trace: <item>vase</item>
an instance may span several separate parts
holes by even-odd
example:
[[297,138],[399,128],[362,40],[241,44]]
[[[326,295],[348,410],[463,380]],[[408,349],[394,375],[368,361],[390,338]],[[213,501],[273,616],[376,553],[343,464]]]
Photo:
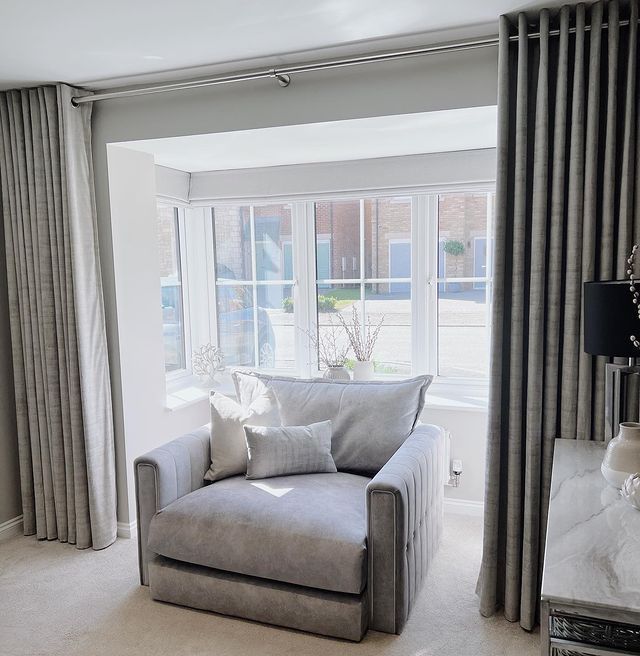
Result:
[[609,442],[601,468],[601,472],[609,484],[620,489],[631,474],[640,473],[640,423],[634,422],[622,422],[617,436]]
[[350,376],[348,371],[345,366],[329,366],[325,371],[323,377],[330,380],[350,380]]
[[354,380],[364,381],[373,379],[374,375],[374,361],[355,361],[353,365],[353,376]]

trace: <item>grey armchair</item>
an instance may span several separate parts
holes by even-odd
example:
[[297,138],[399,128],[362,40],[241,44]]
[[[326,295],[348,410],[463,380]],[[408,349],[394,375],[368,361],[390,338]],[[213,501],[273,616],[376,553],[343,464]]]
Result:
[[[268,479],[289,488],[298,486],[302,495],[322,495],[334,485],[353,492],[336,494],[338,506],[325,505],[327,513],[336,512],[336,520],[346,516],[351,518],[344,526],[344,536],[335,538],[337,553],[357,557],[365,564],[358,590],[340,591],[325,583],[322,589],[290,582],[290,577],[268,578],[252,573],[264,565],[255,554],[262,554],[263,559],[278,558],[278,553],[268,554],[269,543],[255,545],[254,533],[241,534],[240,545],[227,545],[225,557],[236,563],[234,570],[204,565],[205,557],[193,556],[193,531],[213,531],[200,543],[203,549],[223,548],[229,531],[216,532],[216,494],[227,493],[243,505],[243,522],[252,512],[259,513],[255,483],[238,476],[205,486],[204,475],[210,464],[209,428],[203,427],[139,457],[135,463],[140,578],[142,585],[149,585],[153,599],[351,640],[360,640],[368,628],[391,633],[401,633],[439,543],[442,525],[444,472],[444,430],[435,426],[419,424],[373,478],[343,472]],[[324,563],[335,568],[337,560],[322,547],[302,555],[315,567]],[[296,514],[304,513],[305,504],[296,506]],[[152,527],[154,548],[150,548],[149,540]],[[283,504],[291,495],[286,495],[277,499]]]

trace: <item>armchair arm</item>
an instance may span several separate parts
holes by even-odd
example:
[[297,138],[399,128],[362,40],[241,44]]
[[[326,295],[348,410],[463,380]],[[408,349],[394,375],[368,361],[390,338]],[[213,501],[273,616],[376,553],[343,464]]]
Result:
[[148,585],[148,563],[154,554],[147,549],[149,525],[154,515],[160,510],[179,498],[205,485],[204,475],[210,465],[210,430],[208,426],[203,426],[192,433],[186,434],[137,458],[134,463],[139,565],[141,585]]
[[442,527],[445,468],[444,463],[445,431],[437,426],[420,424],[366,487],[369,573],[370,628],[389,633],[401,633],[439,543]]

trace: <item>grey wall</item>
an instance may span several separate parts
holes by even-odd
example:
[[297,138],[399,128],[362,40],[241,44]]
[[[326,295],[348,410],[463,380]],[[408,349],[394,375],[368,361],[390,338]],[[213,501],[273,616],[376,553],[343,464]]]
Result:
[[22,514],[19,475],[15,409],[15,402],[13,390],[13,379],[7,291],[6,263],[5,257],[4,234],[0,223],[0,525]]
[[[495,104],[497,92],[497,49],[484,49],[389,62],[378,65],[331,70],[294,77],[290,87],[282,90],[273,79],[240,84],[101,102],[95,105],[93,121],[93,146],[99,229],[113,386],[118,476],[118,519],[125,522],[134,520],[128,516],[125,439],[136,439],[135,435],[126,435],[120,376],[119,349],[108,182],[107,144],[122,141],[225,131],[386,115],[402,114]],[[181,420],[180,413],[172,413],[168,419],[178,432],[189,419]]]

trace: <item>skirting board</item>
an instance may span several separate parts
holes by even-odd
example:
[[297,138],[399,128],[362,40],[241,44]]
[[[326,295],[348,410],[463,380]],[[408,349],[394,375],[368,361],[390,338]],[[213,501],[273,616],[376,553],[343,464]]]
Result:
[[21,535],[23,530],[23,516],[21,515],[19,516],[4,522],[0,524],[0,541],[17,535]]
[[444,509],[446,513],[479,517],[482,517],[484,513],[484,502],[445,497],[444,502]]
[[117,536],[120,538],[135,538],[137,534],[137,522],[135,521],[130,523],[122,522],[117,522]]

